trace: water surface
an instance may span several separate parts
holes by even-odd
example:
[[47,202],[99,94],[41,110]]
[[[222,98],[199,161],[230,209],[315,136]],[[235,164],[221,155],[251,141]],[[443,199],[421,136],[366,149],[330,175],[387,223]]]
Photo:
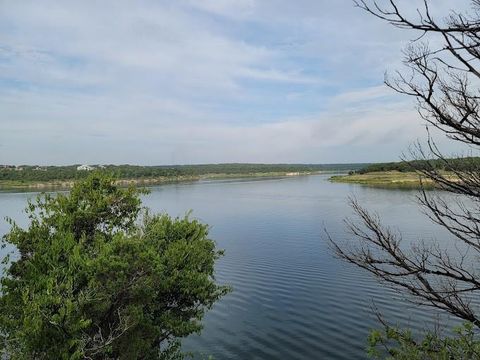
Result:
[[[365,358],[366,339],[371,328],[380,327],[372,310],[373,303],[380,309],[388,321],[420,330],[433,325],[437,318],[432,310],[417,307],[401,300],[395,292],[380,285],[367,273],[334,258],[326,240],[325,228],[333,238],[350,240],[342,220],[352,214],[346,199],[353,195],[365,206],[378,212],[386,222],[402,231],[405,241],[438,238],[445,240],[448,235],[425,218],[420,212],[414,200],[417,191],[367,188],[353,184],[330,183],[325,175],[263,180],[208,181],[188,184],[176,184],[154,187],[144,199],[144,204],[153,210],[181,216],[192,208],[194,217],[211,225],[210,235],[226,253],[217,265],[217,278],[219,282],[232,285],[234,291],[215,305],[205,318],[205,328],[200,336],[192,336],[184,342],[184,347],[201,355],[211,355],[216,359],[342,359]],[[0,217],[9,216],[24,224],[26,220],[22,210],[32,193],[0,193]],[[0,235],[8,231],[8,224],[0,222]]]

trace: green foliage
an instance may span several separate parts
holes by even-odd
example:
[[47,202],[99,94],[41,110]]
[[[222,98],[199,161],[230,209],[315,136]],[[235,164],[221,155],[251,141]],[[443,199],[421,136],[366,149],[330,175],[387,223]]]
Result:
[[355,172],[361,174],[376,172],[396,171],[403,172],[408,172],[415,171],[415,169],[433,169],[441,171],[450,171],[454,170],[461,171],[476,171],[480,170],[480,157],[465,157],[463,158],[447,159],[446,163],[444,159],[420,160],[416,160],[409,162],[401,161],[403,162],[378,163],[374,164],[370,164]]
[[427,333],[423,339],[415,340],[410,331],[387,326],[383,331],[376,330],[372,331],[369,337],[369,344],[368,353],[372,358],[383,359],[408,360],[441,360],[480,359],[480,341],[474,331],[474,327],[471,323],[467,323],[454,329],[454,335],[450,337],[440,337],[437,333],[431,332]]
[[214,277],[214,262],[222,253],[216,250],[214,242],[208,238],[208,227],[187,217],[174,219],[166,215],[151,215],[147,212],[141,217],[140,191],[133,188],[122,189],[115,186],[112,178],[93,173],[86,179],[76,184],[69,194],[43,195],[26,207],[31,224],[24,230],[12,222],[12,229],[3,239],[4,244],[13,244],[17,250],[1,281],[0,312],[0,349],[12,359],[171,359],[182,358],[179,339],[202,329],[201,321],[206,310],[228,291],[227,287],[216,285]]

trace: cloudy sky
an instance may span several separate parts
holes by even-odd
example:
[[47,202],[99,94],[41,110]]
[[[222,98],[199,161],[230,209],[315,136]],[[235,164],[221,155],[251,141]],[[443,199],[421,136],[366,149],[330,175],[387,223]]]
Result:
[[[0,163],[17,164],[123,163],[164,164],[234,162],[289,162],[328,163],[396,160],[412,141],[425,135],[412,101],[394,93],[383,86],[384,71],[401,67],[401,50],[413,35],[393,28],[354,7],[351,0],[248,0],[56,1],[0,0]],[[435,0],[435,11],[442,14],[451,7],[453,1]],[[412,10],[421,3],[416,0],[404,0],[400,3]]]

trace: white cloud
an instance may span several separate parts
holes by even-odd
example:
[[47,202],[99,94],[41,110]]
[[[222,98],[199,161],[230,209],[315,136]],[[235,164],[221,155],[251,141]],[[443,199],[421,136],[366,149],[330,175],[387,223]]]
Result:
[[256,0],[204,0],[200,1],[192,0],[186,1],[189,5],[199,9],[219,15],[231,17],[248,17],[254,15],[254,11],[257,4]]
[[[323,1],[216,0],[167,2],[148,0],[132,2],[126,0],[94,2],[42,1],[2,1],[0,10],[0,163],[62,163],[85,162],[147,163],[247,161],[280,162],[317,162],[382,160],[395,159],[408,142],[422,136],[421,125],[410,101],[397,96],[381,85],[384,70],[399,66],[400,48],[411,37],[353,8],[351,0]],[[443,0],[435,4],[444,11],[452,4]]]

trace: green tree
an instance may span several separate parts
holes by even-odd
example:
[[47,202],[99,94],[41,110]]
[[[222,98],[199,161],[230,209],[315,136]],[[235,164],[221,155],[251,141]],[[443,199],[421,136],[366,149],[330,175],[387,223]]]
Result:
[[140,191],[133,188],[123,189],[116,186],[113,179],[105,175],[95,174],[76,184],[69,194],[42,195],[28,205],[26,211],[31,222],[26,230],[12,222],[11,231],[3,237],[3,245],[14,245],[16,249],[11,258],[3,259],[6,266],[1,283],[0,308],[0,348],[9,359],[175,359],[183,357],[180,348],[180,338],[201,330],[203,315],[229,288],[216,284],[214,276],[214,262],[222,254],[208,237],[208,226],[187,217],[174,219],[166,215],[151,215],[141,207]]

